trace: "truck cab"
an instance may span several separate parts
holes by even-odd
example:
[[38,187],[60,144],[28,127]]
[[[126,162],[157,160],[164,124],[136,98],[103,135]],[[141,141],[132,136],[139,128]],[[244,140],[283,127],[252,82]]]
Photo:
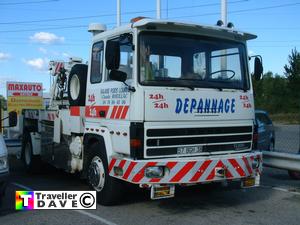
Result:
[[[144,187],[151,188],[151,198],[155,199],[174,196],[175,185],[196,184],[211,182],[225,182],[239,179],[245,187],[259,185],[259,177],[261,170],[261,153],[253,151],[253,140],[254,102],[246,42],[257,37],[253,35],[222,26],[213,26],[141,18],[133,20],[130,24],[108,30],[103,26],[93,25],[89,28],[93,34],[89,64],[73,63],[70,71],[59,70],[56,76],[56,86],[53,90],[53,96],[48,109],[37,112],[25,111],[23,155],[27,152],[29,167],[37,157],[69,172],[80,172],[98,193],[98,202],[105,205],[114,203],[120,197],[124,181]],[[258,77],[262,73],[260,59],[255,58],[255,73]]]
[[[93,39],[92,51],[88,74],[86,94],[86,125],[99,123],[115,133],[111,135],[112,141],[112,152],[127,155],[133,158],[163,158],[174,157],[201,156],[246,152],[252,151],[252,131],[254,115],[253,93],[248,66],[248,58],[246,46],[246,41],[256,36],[238,32],[231,29],[219,27],[211,27],[189,24],[189,25],[173,22],[144,19],[132,24],[95,35]],[[130,134],[130,130],[139,129],[140,144],[140,149],[134,151],[130,145],[130,139],[123,134],[126,133],[134,140]]]

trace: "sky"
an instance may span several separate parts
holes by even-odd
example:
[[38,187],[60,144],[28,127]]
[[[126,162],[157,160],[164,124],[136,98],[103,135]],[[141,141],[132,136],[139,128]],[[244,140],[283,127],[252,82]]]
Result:
[[[91,36],[87,31],[89,23],[99,23],[106,24],[108,28],[116,27],[116,0],[107,1],[91,0],[80,1],[76,0],[0,0],[0,95],[6,96],[6,81],[42,82],[46,91],[49,90],[50,78],[48,71],[48,60],[66,60],[71,56],[81,57],[85,61],[89,60],[89,51]],[[247,43],[249,54],[260,54],[263,58],[264,70],[284,75],[284,65],[288,63],[288,56],[293,48],[300,49],[300,0],[228,0],[228,21],[234,23],[236,29],[256,34],[258,38]],[[162,18],[175,20],[213,25],[220,19],[220,0],[162,0]],[[121,0],[122,24],[129,23],[130,19],[137,16],[145,16],[155,18],[156,14],[156,0]]]

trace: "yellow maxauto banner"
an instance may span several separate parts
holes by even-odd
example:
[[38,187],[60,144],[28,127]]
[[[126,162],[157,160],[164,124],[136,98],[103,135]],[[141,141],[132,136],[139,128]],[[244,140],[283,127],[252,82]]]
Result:
[[15,111],[19,114],[21,113],[23,109],[42,109],[43,107],[42,86],[42,84],[38,83],[13,82],[7,82],[7,106],[8,112]]

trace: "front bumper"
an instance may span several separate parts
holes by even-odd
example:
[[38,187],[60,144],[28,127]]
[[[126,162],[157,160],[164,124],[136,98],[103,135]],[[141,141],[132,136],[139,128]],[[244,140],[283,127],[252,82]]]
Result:
[[9,172],[7,171],[8,172],[0,173],[0,195],[3,195],[4,193],[9,180]]
[[[227,180],[233,180],[251,177],[255,177],[261,173],[262,169],[262,152],[250,152],[248,153],[221,155],[206,157],[180,158],[165,159],[145,160],[134,160],[126,158],[122,158],[115,156],[111,157],[109,165],[109,172],[110,176],[127,181],[128,182],[136,184],[192,184],[203,183]],[[160,166],[165,168],[164,176],[159,178],[150,178],[145,176],[145,169],[152,166]]]

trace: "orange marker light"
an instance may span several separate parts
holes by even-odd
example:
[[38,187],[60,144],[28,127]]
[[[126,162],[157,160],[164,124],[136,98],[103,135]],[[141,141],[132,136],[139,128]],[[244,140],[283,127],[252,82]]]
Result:
[[149,17],[138,16],[140,17],[137,17],[133,18],[129,21],[132,23],[138,22],[138,21]]

